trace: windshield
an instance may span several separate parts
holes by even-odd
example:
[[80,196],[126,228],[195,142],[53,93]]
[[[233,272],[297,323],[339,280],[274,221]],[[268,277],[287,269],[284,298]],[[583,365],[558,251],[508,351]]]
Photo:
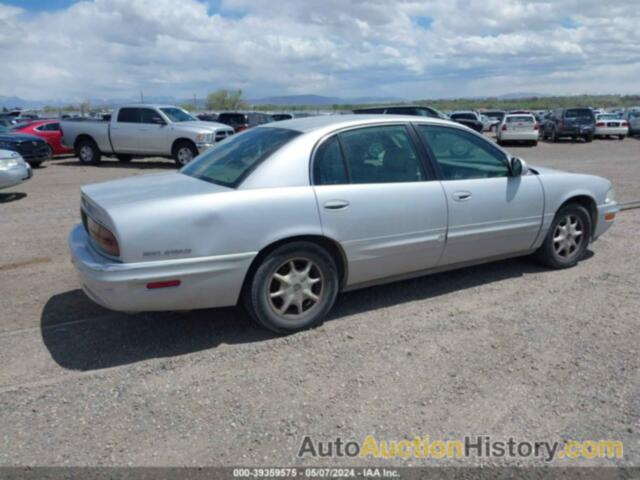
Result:
[[174,107],[168,108],[159,108],[172,122],[179,122],[195,121],[199,120],[184,110]]
[[477,119],[474,114],[470,113],[455,113],[451,115],[451,118],[455,120],[461,119],[470,120],[477,120]]
[[292,139],[298,136],[300,132],[288,129],[260,127],[243,132],[215,145],[181,170],[184,174],[213,183],[234,188],[262,161]]

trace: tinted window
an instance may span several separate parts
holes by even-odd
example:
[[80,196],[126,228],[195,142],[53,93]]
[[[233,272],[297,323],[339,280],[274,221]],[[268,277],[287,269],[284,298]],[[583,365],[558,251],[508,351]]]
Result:
[[263,160],[292,139],[301,134],[296,131],[278,128],[262,128],[249,130],[241,134],[232,136],[222,142],[218,143],[182,169],[182,173],[207,181],[231,187],[235,187],[254,168]]
[[49,131],[59,131],[60,129],[60,124],[56,122],[57,123],[51,123],[47,125]]
[[453,114],[452,113],[451,118],[455,120],[461,120],[459,119],[466,120],[477,120],[476,116],[474,114],[468,113],[460,113],[458,114]]
[[504,118],[505,114],[504,112],[484,112],[484,115],[490,118],[495,119],[501,120]]
[[134,108],[123,108],[119,110],[117,121],[124,123],[138,123],[138,109]]
[[246,115],[238,113],[223,113],[219,115],[218,120],[219,121],[226,124],[231,125],[245,124],[249,122],[248,121]]
[[567,109],[565,113],[565,118],[593,118],[593,112],[589,109]]
[[446,127],[419,125],[418,130],[430,147],[441,169],[445,180],[453,180],[498,177],[508,176],[509,171],[502,153],[487,141],[472,134],[458,129]]
[[272,117],[274,120],[275,121],[279,121],[293,119],[293,115],[291,114],[273,114]]
[[380,114],[384,113],[385,109],[383,108],[371,108],[367,109],[359,109],[352,111],[356,114]]
[[419,115],[416,111],[416,109],[411,107],[394,107],[392,108],[388,108],[386,112],[388,114],[409,115]]
[[411,182],[420,181],[425,179],[420,162],[411,142],[405,126],[381,126],[379,127],[371,127],[342,132],[339,136],[351,178],[351,183],[372,183]]
[[314,156],[313,171],[314,184],[319,185],[326,185],[345,184],[349,183],[346,168],[337,136],[333,136],[321,144],[316,151]]
[[[140,113],[140,123],[149,124],[157,124],[160,122],[165,123],[161,116],[154,110],[146,108],[141,108],[143,109],[139,109]],[[156,121],[153,120],[156,119]]]

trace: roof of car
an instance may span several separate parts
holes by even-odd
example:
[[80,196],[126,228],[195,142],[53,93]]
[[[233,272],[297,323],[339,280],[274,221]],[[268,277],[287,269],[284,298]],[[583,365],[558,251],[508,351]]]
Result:
[[391,123],[400,121],[407,122],[415,122],[441,124],[460,126],[457,123],[429,117],[402,115],[374,114],[369,115],[354,114],[350,115],[332,115],[297,118],[281,121],[274,124],[270,123],[262,125],[256,128],[285,128],[302,132],[310,132],[328,127],[346,128],[346,127],[379,123]]

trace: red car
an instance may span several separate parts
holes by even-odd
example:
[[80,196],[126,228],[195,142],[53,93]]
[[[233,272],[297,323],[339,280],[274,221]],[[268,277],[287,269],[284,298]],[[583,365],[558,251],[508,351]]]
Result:
[[34,135],[39,137],[45,140],[51,149],[51,155],[72,154],[74,149],[64,147],[61,142],[62,136],[62,132],[59,120],[37,120],[35,121],[18,125],[12,129],[12,131],[22,133]]

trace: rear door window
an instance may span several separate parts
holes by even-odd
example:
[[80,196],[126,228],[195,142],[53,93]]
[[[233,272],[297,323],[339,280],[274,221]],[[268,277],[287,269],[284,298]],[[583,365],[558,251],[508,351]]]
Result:
[[117,120],[120,123],[139,123],[138,116],[138,110],[140,109],[134,108],[123,108],[119,110]]
[[391,125],[355,129],[340,133],[339,137],[352,183],[360,184],[377,183],[418,182],[426,179],[421,162],[414,148],[410,137],[404,125]]

